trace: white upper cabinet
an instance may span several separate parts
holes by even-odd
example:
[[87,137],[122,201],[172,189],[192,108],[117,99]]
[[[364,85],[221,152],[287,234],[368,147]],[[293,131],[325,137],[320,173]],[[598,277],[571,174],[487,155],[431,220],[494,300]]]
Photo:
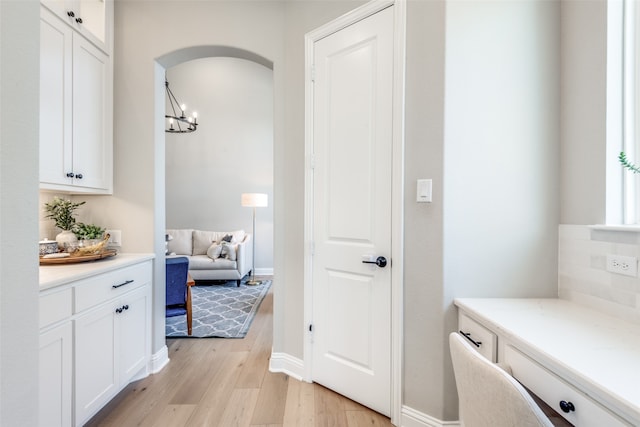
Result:
[[41,9],[40,110],[40,189],[77,193],[108,194],[112,193],[112,136],[113,74],[111,57],[58,16],[46,8]]
[[61,18],[90,41],[110,56],[112,49],[113,0],[41,0],[41,3]]

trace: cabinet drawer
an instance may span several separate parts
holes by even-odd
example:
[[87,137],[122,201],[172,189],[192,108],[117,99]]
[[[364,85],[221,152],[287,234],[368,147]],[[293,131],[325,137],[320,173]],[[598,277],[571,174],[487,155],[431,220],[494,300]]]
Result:
[[459,318],[459,331],[472,340],[477,344],[474,348],[490,361],[495,363],[497,360],[497,335],[467,316],[463,313],[460,313]]
[[139,287],[151,281],[151,262],[146,262],[136,265],[127,267],[102,274],[86,280],[76,286],[75,291],[75,312],[78,313],[86,309],[110,300]]
[[[515,378],[539,397],[568,421],[574,425],[582,427],[606,427],[630,426],[582,393],[511,346],[505,346],[505,364],[509,366]],[[560,407],[560,401],[569,402],[573,405],[574,410],[567,413],[563,412]]]
[[39,327],[42,328],[71,316],[72,314],[72,291],[70,288],[63,291],[50,293],[39,297]]

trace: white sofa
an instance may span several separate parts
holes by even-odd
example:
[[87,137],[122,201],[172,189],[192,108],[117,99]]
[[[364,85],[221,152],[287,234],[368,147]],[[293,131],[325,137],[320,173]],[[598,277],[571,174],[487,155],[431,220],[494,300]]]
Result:
[[[245,275],[250,273],[253,263],[253,257],[251,241],[251,235],[246,233],[242,230],[223,232],[206,231],[190,229],[167,229],[167,250],[168,256],[186,256],[189,260],[189,272],[194,280],[236,280],[238,287]],[[222,242],[226,238],[229,242]]]

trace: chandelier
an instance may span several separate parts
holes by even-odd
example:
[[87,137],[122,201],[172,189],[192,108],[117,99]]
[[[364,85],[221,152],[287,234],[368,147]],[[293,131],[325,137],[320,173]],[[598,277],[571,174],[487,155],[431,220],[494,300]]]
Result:
[[166,95],[168,99],[172,114],[165,114],[166,122],[166,127],[165,131],[169,133],[187,133],[194,132],[197,128],[197,113],[194,111],[192,116],[186,116],[185,113],[186,108],[185,104],[181,104],[179,103],[169,87],[169,83],[165,76],[165,81]]

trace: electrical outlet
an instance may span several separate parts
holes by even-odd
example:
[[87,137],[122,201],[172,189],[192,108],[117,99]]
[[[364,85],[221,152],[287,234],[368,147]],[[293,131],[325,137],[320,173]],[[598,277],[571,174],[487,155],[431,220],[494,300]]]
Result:
[[110,234],[110,238],[108,244],[108,246],[122,246],[122,241],[121,230],[106,230],[106,233]]
[[637,268],[638,262],[636,257],[608,254],[607,257],[607,271],[624,275],[635,277],[637,276]]

